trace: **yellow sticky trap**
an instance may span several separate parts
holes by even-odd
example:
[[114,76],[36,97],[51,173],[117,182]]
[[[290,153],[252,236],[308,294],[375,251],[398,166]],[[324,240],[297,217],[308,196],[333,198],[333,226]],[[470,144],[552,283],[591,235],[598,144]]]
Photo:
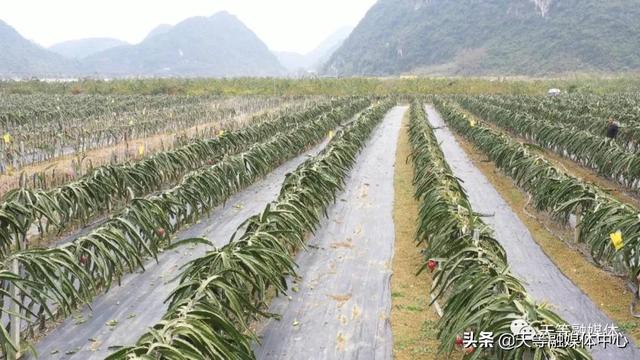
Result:
[[621,249],[624,246],[622,234],[620,230],[616,231],[618,232],[612,233],[610,235],[611,241],[616,251]]
[[145,152],[145,146],[144,144],[140,144],[138,148],[138,152],[139,156],[143,156]]
[[129,122],[129,126],[133,126],[134,122],[135,121],[131,120]]
[[5,133],[3,136],[4,143],[7,144],[11,143],[12,138],[10,134],[11,133]]
[[475,127],[476,125],[476,121],[474,120],[469,120],[469,123],[470,127]]
[[218,134],[218,136],[222,136],[226,133],[225,132],[224,130],[220,130]]
[[334,137],[334,133],[333,131],[329,131],[328,136],[329,139],[332,139]]

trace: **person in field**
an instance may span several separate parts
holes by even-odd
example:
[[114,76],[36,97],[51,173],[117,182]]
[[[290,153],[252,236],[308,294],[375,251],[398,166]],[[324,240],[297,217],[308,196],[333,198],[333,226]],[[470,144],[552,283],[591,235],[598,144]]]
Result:
[[619,130],[619,124],[613,118],[609,118],[608,122],[607,123],[607,132],[606,136],[609,138],[614,139],[617,137]]

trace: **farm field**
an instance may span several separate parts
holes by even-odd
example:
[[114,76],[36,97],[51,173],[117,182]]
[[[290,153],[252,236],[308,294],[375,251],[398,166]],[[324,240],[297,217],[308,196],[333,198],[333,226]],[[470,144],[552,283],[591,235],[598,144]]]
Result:
[[3,139],[0,143],[0,188],[5,191],[17,186],[22,176],[34,186],[49,187],[61,184],[73,178],[81,176],[95,167],[140,158],[147,154],[170,149],[189,141],[214,135],[223,128],[233,128],[242,118],[276,107],[294,106],[297,102],[291,98],[250,97],[245,98],[223,97],[196,97],[140,96],[129,97],[96,95],[74,96],[24,96],[8,95],[2,97],[2,108],[5,112],[0,115]]
[[[1,167],[0,233],[1,347],[3,358],[97,359],[640,359],[640,114],[640,92],[626,87],[616,92],[580,91],[547,98],[537,82],[467,82],[470,91],[462,91],[464,79],[441,83],[437,80],[356,80],[307,82],[274,82],[261,94],[251,92],[261,81],[242,83],[175,83],[176,93],[148,94],[149,89],[130,95],[126,82],[95,84],[100,93],[89,93],[87,85],[6,84],[0,87]],[[621,125],[617,138],[606,137],[610,117]]]

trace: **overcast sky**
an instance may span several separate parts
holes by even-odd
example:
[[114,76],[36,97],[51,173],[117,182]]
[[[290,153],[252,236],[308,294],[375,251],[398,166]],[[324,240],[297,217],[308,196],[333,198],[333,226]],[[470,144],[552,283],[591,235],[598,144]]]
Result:
[[220,10],[226,10],[235,15],[257,34],[272,50],[285,51],[308,52],[333,32],[343,26],[355,26],[376,0],[181,0],[175,1],[141,0],[1,0],[0,5],[0,18],[16,29],[25,37],[47,47],[58,42],[89,37],[113,37],[133,43],[141,41],[152,28],[162,23],[175,24],[191,16],[209,16]]

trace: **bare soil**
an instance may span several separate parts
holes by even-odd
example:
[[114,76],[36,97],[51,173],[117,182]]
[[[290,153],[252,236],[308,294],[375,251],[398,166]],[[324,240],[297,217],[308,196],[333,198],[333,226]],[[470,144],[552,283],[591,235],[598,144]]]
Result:
[[431,279],[426,273],[416,276],[418,270],[424,261],[414,239],[416,231],[418,214],[418,203],[414,197],[413,176],[413,168],[408,157],[411,152],[408,133],[408,113],[407,111],[399,136],[396,156],[394,185],[395,191],[394,211],[395,237],[395,246],[392,267],[393,274],[391,281],[392,298],[391,323],[394,342],[393,347],[394,358],[399,360],[418,359],[443,359],[442,355],[438,353],[437,326],[438,316],[433,308],[429,306],[429,295],[431,287]]

